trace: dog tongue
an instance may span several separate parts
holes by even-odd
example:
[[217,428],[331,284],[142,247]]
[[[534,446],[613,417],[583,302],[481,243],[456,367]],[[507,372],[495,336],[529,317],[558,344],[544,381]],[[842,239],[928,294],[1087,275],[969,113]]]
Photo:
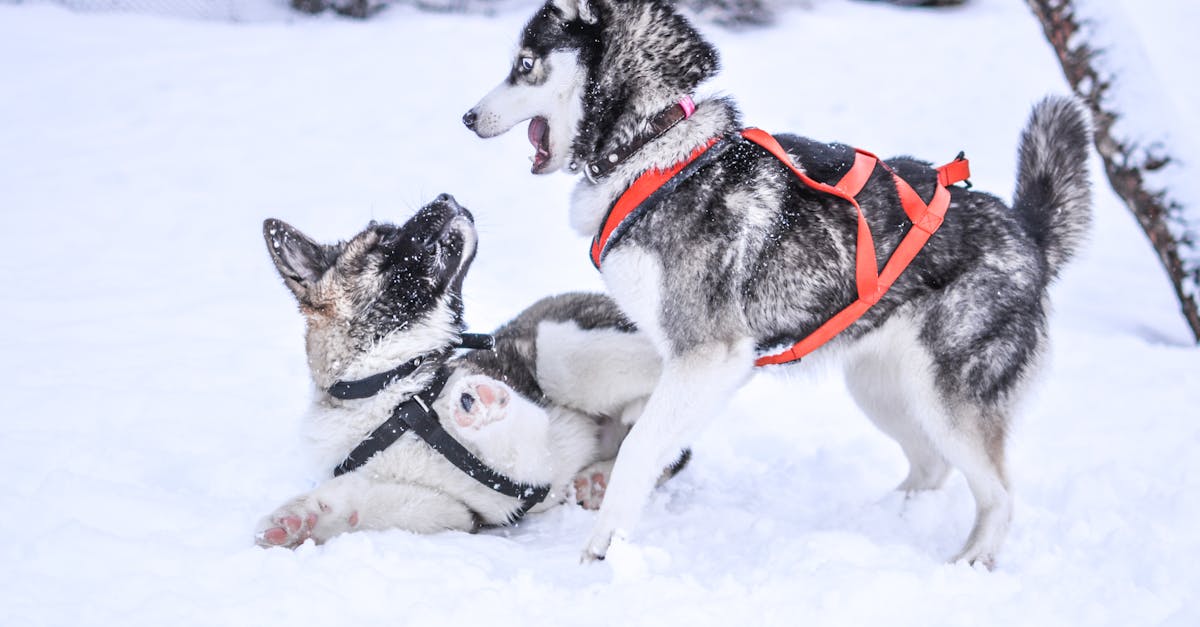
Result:
[[536,153],[533,158],[535,168],[543,164],[550,156],[547,138],[548,132],[548,123],[543,117],[535,117],[530,120],[528,128],[528,138],[530,142],[536,149]]
[[543,151],[543,139],[546,133],[548,125],[545,119],[541,117],[535,117],[530,120],[528,128],[528,138],[530,142],[539,152]]

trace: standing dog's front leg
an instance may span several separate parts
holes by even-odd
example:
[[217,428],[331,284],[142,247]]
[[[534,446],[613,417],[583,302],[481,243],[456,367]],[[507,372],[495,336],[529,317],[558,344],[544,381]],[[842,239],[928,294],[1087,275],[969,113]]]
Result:
[[583,556],[584,561],[603,559],[614,534],[625,534],[631,530],[663,469],[677,458],[680,450],[719,412],[752,371],[754,358],[754,345],[751,339],[726,343],[711,343],[667,359],[661,377],[642,414],[621,445],[599,514]]

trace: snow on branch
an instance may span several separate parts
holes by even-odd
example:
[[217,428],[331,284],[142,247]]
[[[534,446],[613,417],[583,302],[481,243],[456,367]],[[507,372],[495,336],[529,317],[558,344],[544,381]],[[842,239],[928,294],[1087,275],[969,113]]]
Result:
[[[1110,43],[1102,48],[1094,44],[1102,36],[1111,41],[1113,34],[1099,32],[1104,25],[1090,14],[1081,14],[1080,5],[1086,10],[1095,8],[1086,3],[1073,0],[1027,0],[1055,51],[1071,88],[1091,107],[1095,128],[1095,144],[1102,158],[1110,184],[1130,209],[1144,230],[1173,284],[1184,315],[1196,339],[1200,343],[1200,312],[1196,303],[1200,295],[1200,243],[1197,239],[1197,229],[1200,225],[1200,206],[1185,206],[1178,189],[1170,189],[1162,181],[1172,179],[1163,173],[1179,169],[1176,156],[1163,140],[1138,138],[1146,129],[1132,129],[1123,119],[1129,108],[1152,107],[1154,102],[1162,102],[1164,95],[1160,93],[1118,94],[1129,89],[1131,67],[1116,69],[1111,57],[1119,53],[1133,53],[1118,49],[1119,43]],[[1200,205],[1200,195],[1189,199],[1193,205]],[[1164,124],[1163,115],[1150,123]],[[1136,104],[1131,98],[1141,98]]]

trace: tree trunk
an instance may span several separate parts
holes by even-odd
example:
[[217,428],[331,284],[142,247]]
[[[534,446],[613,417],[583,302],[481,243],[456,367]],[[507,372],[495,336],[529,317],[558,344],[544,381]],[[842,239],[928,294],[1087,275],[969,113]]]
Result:
[[1150,240],[1173,284],[1185,318],[1196,339],[1200,343],[1200,310],[1197,306],[1197,296],[1200,292],[1200,265],[1196,251],[1197,242],[1190,237],[1187,228],[1171,231],[1171,224],[1187,226],[1182,203],[1168,195],[1167,190],[1148,189],[1142,173],[1156,171],[1171,162],[1171,157],[1158,147],[1142,148],[1135,142],[1114,135],[1114,124],[1120,115],[1105,100],[1115,77],[1103,71],[1096,62],[1105,52],[1091,48],[1080,28],[1087,23],[1078,18],[1072,0],[1026,0],[1041,23],[1046,36],[1056,52],[1068,81],[1075,92],[1091,108],[1095,129],[1094,143],[1102,158],[1110,184],[1132,212]]

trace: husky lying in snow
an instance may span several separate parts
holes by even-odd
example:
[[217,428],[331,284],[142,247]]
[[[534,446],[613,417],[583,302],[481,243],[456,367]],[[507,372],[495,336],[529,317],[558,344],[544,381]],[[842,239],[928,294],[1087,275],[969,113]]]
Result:
[[[464,116],[464,123],[482,138],[500,135],[526,119],[534,151],[532,173],[543,174],[566,168],[586,175],[573,194],[569,218],[579,233],[602,240],[610,209],[643,172],[668,170],[715,141],[714,147],[669,183],[674,188],[647,198],[592,256],[622,311],[651,339],[664,361],[662,377],[621,449],[593,531],[585,546],[585,559],[603,558],[613,536],[631,531],[661,467],[710,422],[753,371],[758,356],[798,342],[855,301],[859,219],[852,204],[801,183],[793,167],[830,186],[856,163],[853,149],[788,135],[776,136],[786,153],[780,159],[743,137],[739,111],[729,98],[690,99],[695,88],[718,70],[718,52],[665,0],[550,0],[527,22],[508,76]],[[870,166],[857,197],[873,236],[874,264],[883,265],[910,228],[891,172],[909,182],[926,204],[939,185],[950,194],[945,221],[887,293],[817,354],[844,357],[849,389],[864,412],[901,446],[911,465],[901,491],[937,489],[953,467],[964,473],[976,502],[976,522],[957,559],[991,565],[1009,526],[1013,506],[1005,466],[1005,441],[1015,406],[1046,345],[1046,287],[1074,251],[1091,218],[1087,160],[1089,121],[1077,102],[1050,98],[1036,107],[1022,140],[1013,209],[990,195],[940,183],[928,164],[905,157]]]
[[[347,242],[323,246],[278,219],[264,222],[264,236],[273,261],[307,321],[306,348],[316,395],[308,419],[309,435],[326,467],[334,468],[402,403],[425,389],[445,365],[451,374],[431,407],[442,428],[493,470],[521,484],[549,486],[549,494],[532,511],[540,511],[566,499],[573,489],[583,505],[597,508],[618,443],[653,387],[660,365],[652,348],[605,295],[571,294],[542,299],[495,333],[495,348],[453,357],[453,348],[462,333],[461,282],[474,256],[477,239],[470,213],[444,194],[403,225],[373,224]],[[508,523],[522,502],[481,485],[412,433],[404,435],[355,470],[332,478],[281,506],[259,523],[256,539],[263,546],[296,546],[310,538],[319,543],[352,529],[463,530]],[[338,382],[364,379],[420,358],[419,366],[364,398],[341,398],[333,392]]]

